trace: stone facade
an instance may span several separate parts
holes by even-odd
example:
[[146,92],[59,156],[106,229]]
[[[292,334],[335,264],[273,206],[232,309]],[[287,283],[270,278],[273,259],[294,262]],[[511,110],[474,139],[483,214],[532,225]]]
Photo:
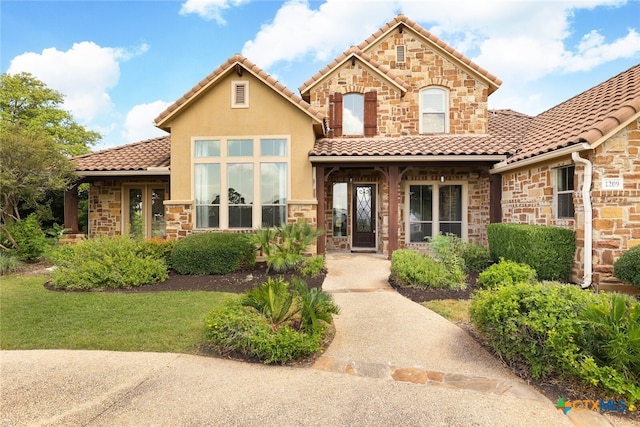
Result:
[[[403,135],[414,135],[420,133],[420,90],[433,85],[449,89],[449,134],[483,134],[487,132],[488,115],[487,110],[488,87],[456,64],[441,55],[430,45],[409,30],[401,33],[395,32],[368,48],[365,53],[378,62],[392,68],[394,73],[410,85],[408,92],[404,94],[384,77],[358,61],[353,65],[346,63],[310,91],[310,104],[330,117],[330,107],[329,96],[334,93],[362,93],[373,90],[377,91],[377,128],[378,136],[396,137]],[[405,63],[396,63],[396,45],[405,45]]]
[[186,202],[168,200],[164,202],[165,207],[166,235],[166,240],[176,240],[192,233],[193,230],[194,206],[192,202]]
[[122,216],[123,212],[122,199],[122,182],[117,180],[92,181],[89,191],[89,236],[106,235],[118,235],[122,234]]
[[[593,150],[588,157],[593,166],[591,197],[593,216],[593,283],[598,284],[616,283],[613,273],[613,263],[623,252],[640,243],[640,135],[639,120],[636,120]],[[584,181],[584,166],[575,164],[575,182],[573,196],[575,212],[574,218],[557,218],[555,207],[555,169],[574,164],[569,156],[543,164],[504,173],[502,199],[503,221],[508,222],[555,226],[571,229],[576,232],[577,248],[574,267],[572,271],[572,280],[577,283],[581,282],[584,275],[584,206],[581,193]],[[622,179],[622,189],[609,189],[604,187],[606,180]]]

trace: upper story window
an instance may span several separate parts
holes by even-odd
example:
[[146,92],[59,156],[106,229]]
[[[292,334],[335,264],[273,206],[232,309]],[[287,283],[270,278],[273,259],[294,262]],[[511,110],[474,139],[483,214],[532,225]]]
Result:
[[364,95],[357,93],[345,94],[343,98],[343,135],[364,135]]
[[558,168],[556,171],[556,188],[557,218],[574,218],[574,206],[573,202],[574,180],[575,170],[574,166],[568,166],[566,167]]
[[231,104],[232,108],[249,108],[249,81],[233,81],[231,87]]
[[405,46],[403,45],[397,45],[396,48],[396,63],[404,63],[406,59],[405,58]]
[[448,93],[445,89],[437,88],[425,88],[420,93],[420,133],[448,133]]

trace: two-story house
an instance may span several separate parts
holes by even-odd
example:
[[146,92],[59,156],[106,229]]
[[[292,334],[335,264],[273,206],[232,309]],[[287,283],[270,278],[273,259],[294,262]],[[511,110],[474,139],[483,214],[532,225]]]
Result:
[[[402,14],[397,16],[359,45],[350,48],[303,84],[296,95],[242,55],[234,55],[165,110],[154,122],[171,135],[74,158],[82,182],[89,182],[89,234],[121,234],[128,230],[147,237],[161,236],[173,239],[195,232],[218,231],[244,231],[304,219],[326,231],[317,244],[318,253],[328,250],[371,251],[390,255],[396,248],[425,248],[427,238],[440,232],[452,233],[472,242],[486,244],[486,225],[504,220],[534,223],[553,223],[536,215],[519,216],[517,197],[527,197],[522,177],[540,156],[573,147],[576,152],[593,149],[570,132],[544,135],[550,120],[561,130],[568,125],[561,112],[533,118],[510,110],[489,111],[487,100],[502,82]],[[629,143],[631,174],[624,183],[632,199],[636,234],[640,233],[637,134],[640,89],[637,85],[606,105],[615,112],[629,99],[638,100],[620,117],[635,142]],[[554,175],[545,178],[542,192],[554,199],[581,203],[576,187],[555,185],[555,165],[548,166]],[[65,223],[77,233],[77,221],[74,216],[75,192],[68,192]],[[576,281],[583,275],[584,256],[576,257]],[[633,245],[631,237],[620,243],[619,252]],[[595,126],[608,115],[606,111],[594,117]],[[640,66],[626,72],[638,80]],[[581,228],[578,222],[569,224],[559,221],[559,225]],[[574,170],[563,171],[557,175],[567,178]],[[537,129],[535,135],[527,137],[529,128]],[[554,208],[544,214],[556,215]],[[575,118],[585,111],[574,111]]]

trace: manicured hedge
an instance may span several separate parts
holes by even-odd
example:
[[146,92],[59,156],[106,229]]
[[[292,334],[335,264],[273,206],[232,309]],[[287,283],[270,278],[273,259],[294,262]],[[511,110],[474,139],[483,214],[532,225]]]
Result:
[[204,275],[211,274],[226,274],[251,265],[255,264],[256,254],[255,248],[247,234],[233,233],[199,233],[190,235],[178,241],[174,246],[171,252],[171,267],[180,274]]
[[619,279],[630,284],[640,287],[640,244],[630,249],[621,255],[614,263],[614,275]]
[[573,265],[576,248],[575,231],[557,227],[507,223],[495,223],[488,226],[487,233],[491,258],[495,260],[502,258],[520,263],[526,264],[535,269],[540,280],[558,280],[568,282],[571,276],[571,269]]

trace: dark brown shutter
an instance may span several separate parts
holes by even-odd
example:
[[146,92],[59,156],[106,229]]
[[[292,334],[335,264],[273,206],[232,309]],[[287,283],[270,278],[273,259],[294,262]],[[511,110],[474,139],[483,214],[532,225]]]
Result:
[[368,137],[375,136],[377,133],[377,92],[375,91],[364,93],[364,135]]
[[330,96],[330,109],[329,113],[330,117],[330,121],[329,125],[334,137],[338,137],[342,136],[342,124],[343,102],[343,97],[342,93],[335,93]]

